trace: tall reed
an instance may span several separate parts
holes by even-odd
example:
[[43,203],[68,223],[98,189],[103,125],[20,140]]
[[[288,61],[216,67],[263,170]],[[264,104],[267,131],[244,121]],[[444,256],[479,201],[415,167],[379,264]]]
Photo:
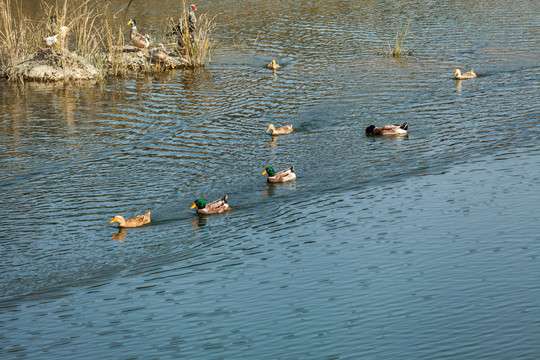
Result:
[[[215,16],[211,19],[205,14],[200,15],[197,20],[197,24],[193,33],[190,31],[188,22],[189,14],[184,0],[183,3],[183,13],[182,13],[178,23],[183,30],[182,39],[178,43],[180,44],[176,51],[178,56],[182,56],[187,63],[189,67],[194,68],[205,66],[206,62],[207,61],[211,62],[212,51],[215,45],[211,38],[212,33],[215,27]],[[169,22],[169,27],[173,27],[172,18]]]
[[399,28],[396,22],[396,32],[393,46],[391,46],[390,42],[387,42],[388,46],[386,53],[388,56],[395,57],[401,57],[402,55],[406,55],[410,54],[410,50],[404,50],[403,45],[408,33],[409,27],[411,23],[411,20],[409,20],[406,26]]

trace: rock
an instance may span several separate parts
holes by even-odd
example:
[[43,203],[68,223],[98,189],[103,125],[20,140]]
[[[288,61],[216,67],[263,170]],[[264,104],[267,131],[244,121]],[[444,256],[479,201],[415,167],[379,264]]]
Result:
[[21,62],[13,69],[12,77],[18,78],[27,81],[40,81],[47,82],[96,79],[102,75],[95,67],[82,57],[70,52],[67,50],[62,50],[47,49],[38,52],[28,59]]

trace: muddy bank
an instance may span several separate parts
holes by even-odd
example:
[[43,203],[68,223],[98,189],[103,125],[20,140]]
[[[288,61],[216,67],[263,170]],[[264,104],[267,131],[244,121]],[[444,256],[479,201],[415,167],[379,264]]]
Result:
[[62,81],[93,80],[112,75],[117,75],[126,71],[147,72],[177,68],[184,68],[189,66],[189,61],[185,58],[174,53],[169,53],[165,58],[158,61],[154,59],[152,50],[137,51],[134,46],[126,46],[115,49],[110,53],[104,53],[96,58],[103,59],[102,69],[98,68],[81,56],[67,50],[47,49],[39,51],[13,68],[0,69],[0,78],[15,78],[24,81],[53,82]]
[[38,52],[29,58],[20,62],[18,65],[11,69],[4,69],[0,77],[9,77],[21,79],[25,81],[38,81],[47,82],[96,79],[101,76],[101,72],[84,58],[66,50],[45,49]]

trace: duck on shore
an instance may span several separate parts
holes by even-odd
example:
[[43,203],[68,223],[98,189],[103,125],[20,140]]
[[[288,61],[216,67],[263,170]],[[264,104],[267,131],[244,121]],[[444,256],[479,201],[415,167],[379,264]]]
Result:
[[[152,50],[152,56],[157,66],[164,65],[167,60],[168,60],[169,56],[163,44],[161,42],[157,47]],[[170,64],[171,67],[174,68],[174,64]]]
[[138,32],[135,19],[130,19],[127,25],[131,25],[131,31],[130,35],[131,41],[136,47],[138,51],[142,49],[143,50],[147,49],[149,47],[150,43],[148,35],[145,36]]

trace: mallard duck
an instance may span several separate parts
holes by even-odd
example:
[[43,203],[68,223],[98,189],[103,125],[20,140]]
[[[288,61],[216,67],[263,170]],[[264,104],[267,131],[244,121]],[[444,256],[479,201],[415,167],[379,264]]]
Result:
[[477,76],[474,72],[474,71],[472,68],[471,70],[467,72],[462,74],[460,70],[461,69],[456,69],[454,74],[455,78],[460,80],[465,79],[476,78]]
[[[158,67],[159,66],[166,63],[165,62],[169,59],[169,56],[163,44],[161,43],[158,45],[160,46],[153,49],[152,54],[154,60]],[[174,68],[174,64],[169,65],[173,68]]]
[[130,19],[127,25],[131,25],[131,31],[130,35],[131,41],[137,48],[137,52],[141,49],[147,49],[150,44],[149,37],[143,35],[139,33],[136,26],[136,22],[134,19]]
[[206,203],[206,201],[202,199],[197,199],[190,208],[191,209],[197,207],[197,213],[206,214],[214,214],[221,213],[232,208],[227,204],[228,196],[226,195],[222,198],[214,201],[210,203]]
[[408,131],[408,123],[404,123],[401,125],[386,125],[380,128],[373,125],[371,125],[367,128],[366,129],[366,135],[395,135],[399,136],[402,135],[406,135]]
[[67,26],[63,26],[59,27],[58,32],[57,34],[50,36],[42,38],[44,42],[47,47],[51,47],[55,45],[59,42],[60,42],[64,41],[67,36],[69,32],[69,28]]
[[267,67],[271,69],[275,72],[280,66],[277,62],[273,59],[268,65]]
[[271,131],[269,135],[276,135],[289,134],[294,132],[292,124],[286,125],[282,127],[276,129],[276,127],[272,124],[270,124],[265,132],[267,133],[270,131]]
[[274,169],[272,167],[268,167],[260,174],[263,175],[268,174],[267,181],[269,182],[278,183],[290,181],[296,179],[296,175],[294,171],[294,166],[291,166],[290,168],[280,171],[276,173]]
[[190,33],[194,33],[196,28],[197,20],[195,13],[197,10],[196,6],[193,4],[191,4],[189,8],[188,26],[189,26]]
[[147,213],[136,216],[125,220],[123,216],[116,216],[109,222],[111,223],[118,222],[119,227],[137,227],[150,223],[151,219],[150,218],[150,211],[147,212]]

